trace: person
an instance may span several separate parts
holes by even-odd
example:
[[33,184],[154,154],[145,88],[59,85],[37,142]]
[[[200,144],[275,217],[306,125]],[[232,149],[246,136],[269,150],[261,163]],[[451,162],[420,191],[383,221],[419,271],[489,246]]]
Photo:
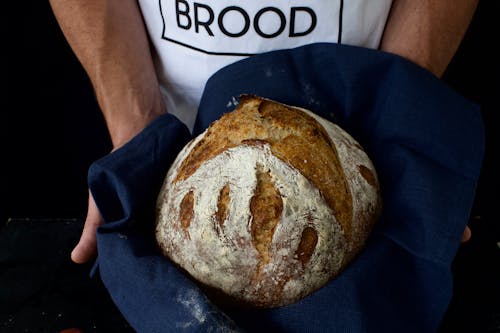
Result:
[[[121,147],[155,119],[166,112],[171,112],[192,129],[203,86],[210,75],[227,64],[257,53],[283,48],[288,48],[315,42],[333,42],[368,47],[400,55],[441,77],[458,48],[473,16],[479,0],[393,0],[307,1],[303,7],[292,1],[269,6],[237,0],[216,2],[184,0],[107,0],[50,0],[51,7],[66,38],[90,79],[106,122],[114,149]],[[88,210],[81,238],[70,256],[75,263],[85,263],[97,255],[96,229],[103,222],[90,192]],[[461,241],[467,241],[472,234],[467,226]]]

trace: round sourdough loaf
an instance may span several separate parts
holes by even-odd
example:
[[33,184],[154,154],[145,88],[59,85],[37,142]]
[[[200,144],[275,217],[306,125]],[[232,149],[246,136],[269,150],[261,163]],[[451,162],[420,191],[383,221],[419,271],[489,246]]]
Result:
[[262,307],[280,306],[294,302],[320,288],[339,273],[362,248],[380,211],[380,201],[377,177],[373,165],[359,144],[341,128],[306,110],[293,107],[255,96],[242,96],[240,103],[234,111],[224,115],[182,150],[168,172],[157,202],[158,209],[156,237],[162,252],[203,285],[219,291],[241,304]]

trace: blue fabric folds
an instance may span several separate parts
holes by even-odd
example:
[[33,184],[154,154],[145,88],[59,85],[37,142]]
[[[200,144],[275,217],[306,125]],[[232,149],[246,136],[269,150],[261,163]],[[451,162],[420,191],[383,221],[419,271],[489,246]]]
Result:
[[219,71],[207,82],[193,134],[198,134],[222,114],[233,109],[240,94],[254,94],[308,109],[339,124],[361,143],[374,163],[378,173],[384,206],[383,213],[364,250],[340,276],[313,294],[294,304],[276,309],[256,310],[219,309],[209,301],[196,285],[160,254],[156,247],[153,234],[155,199],[167,170],[177,153],[191,137],[186,127],[170,114],[161,117],[125,146],[93,164],[89,172],[89,185],[106,224],[98,229],[98,264],[100,275],[112,298],[132,326],[139,332],[165,332],[186,330],[192,332],[225,331],[326,332],[435,332],[451,298],[452,286],[451,265],[469,216],[483,155],[483,125],[477,106],[462,97],[428,72],[400,57],[369,49],[331,44],[315,44],[293,49],[270,52],[242,60]]

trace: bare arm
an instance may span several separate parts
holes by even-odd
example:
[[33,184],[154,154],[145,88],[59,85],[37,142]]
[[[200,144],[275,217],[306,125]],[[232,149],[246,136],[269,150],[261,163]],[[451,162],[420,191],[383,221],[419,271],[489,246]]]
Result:
[[[165,111],[152,61],[145,29],[136,0],[49,0],[57,20],[66,38],[91,80],[100,107],[104,115],[114,148],[120,147],[141,131],[146,125]],[[71,254],[72,261],[83,263],[95,257],[97,251],[95,230],[104,222],[91,195],[89,195],[88,211],[83,231],[79,242]]]
[[473,16],[479,0],[394,0],[381,43],[381,50],[400,55],[412,61],[429,70],[437,76],[441,77],[458,48]]
[[[380,49],[384,51],[400,55],[429,70],[438,77],[442,76],[458,48],[467,30],[477,6],[480,0],[394,0],[381,42]],[[467,226],[462,237],[462,242],[468,241],[471,236],[471,230]]]
[[104,115],[114,147],[121,146],[141,130],[152,120],[165,111],[152,61],[145,29],[139,9],[135,0],[50,0],[52,8],[66,38],[90,78],[96,94],[99,105]]

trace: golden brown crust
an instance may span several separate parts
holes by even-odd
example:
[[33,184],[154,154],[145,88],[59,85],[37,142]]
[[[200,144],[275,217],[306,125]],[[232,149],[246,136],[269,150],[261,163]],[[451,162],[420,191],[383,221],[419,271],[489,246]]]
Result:
[[228,209],[230,198],[229,196],[230,188],[229,184],[226,184],[221,190],[219,196],[217,207],[217,210],[215,216],[216,220],[220,227],[221,228],[222,228],[227,217]]
[[296,255],[301,263],[303,268],[305,267],[312,255],[316,247],[318,241],[318,237],[317,233],[315,229],[311,227],[306,227],[303,231],[301,237],[300,243],[296,251]]
[[188,229],[194,214],[194,196],[193,191],[190,191],[183,199],[181,202],[181,208],[180,206],[181,215],[180,213],[181,225],[183,230],[187,238],[189,239],[189,233]]
[[358,168],[359,171],[362,176],[369,184],[373,186],[377,186],[377,181],[375,176],[371,170],[365,166],[363,165],[359,165]]
[[348,239],[351,237],[352,199],[348,184],[335,147],[324,128],[313,118],[302,111],[276,102],[253,96],[244,96],[235,110],[222,116],[220,120],[211,125],[203,139],[194,147],[189,155],[181,165],[175,181],[184,180],[194,173],[201,164],[228,149],[243,144],[255,144],[261,141],[269,143],[272,151],[276,156],[297,169],[316,186],[334,212]]
[[250,211],[252,215],[251,232],[253,244],[259,255],[259,262],[256,274],[258,278],[261,267],[269,263],[269,247],[271,243],[275,228],[280,220],[283,208],[283,201],[281,195],[272,182],[271,177],[268,172],[264,172],[258,164],[256,173],[257,181],[257,185],[253,196],[250,201]]

